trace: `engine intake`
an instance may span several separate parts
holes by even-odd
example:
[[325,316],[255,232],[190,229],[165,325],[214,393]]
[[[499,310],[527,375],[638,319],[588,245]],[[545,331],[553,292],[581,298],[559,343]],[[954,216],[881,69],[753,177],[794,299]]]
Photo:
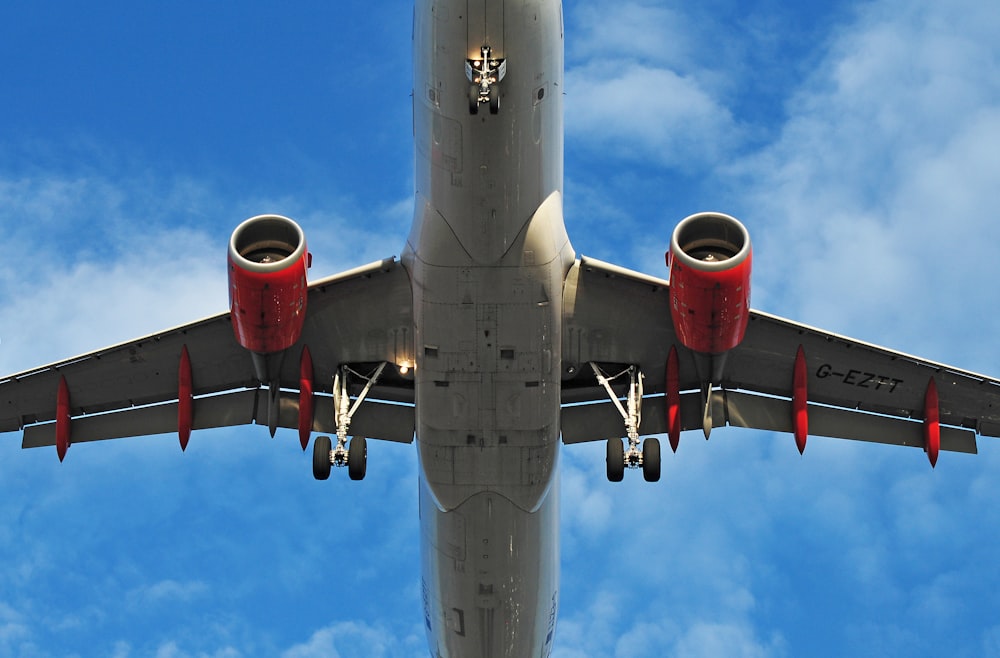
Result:
[[706,354],[720,354],[738,346],[743,339],[749,320],[750,282],[752,252],[749,234],[744,225],[731,216],[720,213],[706,212],[689,216],[679,223],[672,236],[667,261],[670,272],[670,294],[672,318],[675,330],[682,344],[689,349]]
[[246,220],[237,227],[230,240],[228,254],[229,285],[231,318],[236,339],[245,348],[257,354],[269,354],[289,349],[300,337],[305,317],[307,293],[306,271],[310,265],[304,232],[293,220],[279,215],[260,215]]

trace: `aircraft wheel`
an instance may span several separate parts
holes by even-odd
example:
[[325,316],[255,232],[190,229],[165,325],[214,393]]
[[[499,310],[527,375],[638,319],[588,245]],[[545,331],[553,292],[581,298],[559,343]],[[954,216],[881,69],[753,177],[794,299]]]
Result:
[[330,477],[331,470],[330,453],[332,449],[332,445],[331,438],[327,436],[317,436],[314,442],[313,461],[313,473],[316,480],[326,480]]
[[479,104],[479,89],[478,85],[470,85],[468,94],[469,106],[469,112],[472,116],[478,114]]
[[490,88],[489,97],[489,112],[494,115],[498,114],[500,105],[499,89],[495,84]]
[[610,482],[620,482],[623,480],[625,467],[624,462],[624,449],[622,440],[618,438],[613,438],[608,440],[607,445],[607,456],[606,460],[607,466],[607,477]]
[[648,482],[655,482],[659,481],[661,473],[661,457],[660,444],[658,438],[648,438],[643,443],[643,473],[644,479]]
[[367,450],[366,441],[365,437],[358,436],[351,438],[348,451],[348,471],[350,479],[357,481],[362,480],[366,474]]

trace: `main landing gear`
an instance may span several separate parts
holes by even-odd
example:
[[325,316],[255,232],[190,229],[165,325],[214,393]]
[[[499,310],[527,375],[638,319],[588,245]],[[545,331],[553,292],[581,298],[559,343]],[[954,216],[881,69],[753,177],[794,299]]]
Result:
[[478,114],[480,104],[487,104],[491,114],[498,114],[500,105],[499,84],[506,75],[506,59],[493,57],[491,46],[482,46],[481,51],[481,57],[477,59],[466,59],[466,76],[471,84],[468,91],[469,111],[472,115]]
[[[325,480],[329,478],[333,466],[340,467],[347,467],[350,479],[357,481],[365,478],[367,466],[367,442],[365,437],[361,436],[348,437],[351,420],[371,389],[376,383],[387,364],[383,362],[367,375],[362,374],[345,365],[340,367],[334,379],[333,392],[334,408],[337,427],[337,439],[335,447],[330,436],[318,436],[314,442],[313,461],[313,475],[318,480]],[[348,380],[351,375],[358,377],[365,381],[365,386],[355,400],[351,400],[348,391]]]
[[[596,363],[590,363],[598,382],[605,388],[611,400],[623,417],[628,445],[627,451],[621,438],[608,438],[606,459],[607,467],[607,476],[610,482],[622,482],[626,468],[634,469],[641,468],[646,482],[657,482],[661,477],[661,455],[659,439],[650,437],[641,442],[641,449],[638,429],[641,421],[641,408],[643,392],[642,374],[636,366],[631,366],[610,377]],[[625,406],[611,387],[611,382],[621,377],[628,377],[629,382]]]

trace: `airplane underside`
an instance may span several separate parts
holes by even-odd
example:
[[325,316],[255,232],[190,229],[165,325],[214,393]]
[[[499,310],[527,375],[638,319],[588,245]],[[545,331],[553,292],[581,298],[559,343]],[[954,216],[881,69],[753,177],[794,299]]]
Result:
[[536,34],[504,29],[505,23],[530,24],[552,36],[561,17],[558,2],[534,7],[528,17],[519,3],[418,2],[415,30],[414,114],[417,182],[414,224],[402,261],[412,280],[415,332],[416,433],[421,469],[422,584],[426,626],[433,657],[548,656],[553,638],[558,594],[558,485],[556,475],[560,440],[562,283],[575,257],[563,224],[561,192],[561,42],[534,38]]
[[238,225],[228,249],[230,307],[212,317],[0,379],[0,432],[23,430],[22,447],[54,446],[61,461],[76,443],[175,432],[184,450],[194,429],[256,424],[297,430],[303,451],[313,439],[313,475],[323,481],[339,466],[355,481],[366,477],[368,438],[412,444],[418,448],[423,617],[432,658],[547,658],[552,651],[559,601],[559,446],[594,441],[607,442],[607,478],[616,483],[634,468],[649,482],[660,480],[660,434],[676,452],[682,431],[730,425],[791,434],[800,454],[812,435],[916,447],[935,465],[940,451],[977,452],[976,435],[1000,436],[1000,384],[997,380],[834,334],[750,309],[751,242],[745,225],[717,211],[693,214],[676,225],[666,252],[670,281],[574,254],[563,219],[563,26],[560,0],[417,0],[414,13],[413,123],[415,150],[415,207],[412,227],[402,255],[307,283],[311,259],[301,227],[281,215],[258,215]]

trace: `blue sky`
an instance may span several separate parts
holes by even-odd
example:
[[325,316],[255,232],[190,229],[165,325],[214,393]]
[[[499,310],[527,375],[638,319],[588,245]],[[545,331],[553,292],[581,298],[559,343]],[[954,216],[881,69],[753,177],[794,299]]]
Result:
[[[667,3],[592,0],[566,3],[566,219],[576,251],[663,276],[663,253],[675,222],[696,210],[724,210],[744,220],[755,242],[754,307],[976,371],[1000,375],[997,193],[1000,175],[1000,8],[978,1],[885,0],[823,3],[733,2]],[[252,214],[280,211],[304,225],[318,277],[399,252],[410,224],[413,173],[410,110],[410,2],[324,3],[104,3],[97,9],[67,2],[7,3],[0,12],[0,369],[13,372],[202,317],[226,308],[225,246],[233,226]],[[562,453],[563,580],[555,656],[1000,656],[1000,489],[1000,449],[982,438],[979,456],[944,454],[933,472],[921,452],[814,438],[801,458],[790,436],[728,430],[685,435],[656,486],[634,477],[615,487],[603,479],[603,445],[583,446]],[[212,657],[425,656],[417,574],[416,461],[412,446],[372,445],[365,483],[314,481],[294,434],[250,428],[195,434],[185,455],[171,436],[75,447],[61,466],[52,450],[20,451],[18,434],[0,436],[0,656]]]

